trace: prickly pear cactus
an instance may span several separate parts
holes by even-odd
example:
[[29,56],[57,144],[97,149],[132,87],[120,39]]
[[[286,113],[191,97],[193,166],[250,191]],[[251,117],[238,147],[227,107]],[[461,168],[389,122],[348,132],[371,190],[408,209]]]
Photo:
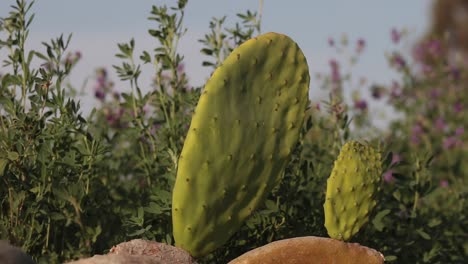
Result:
[[382,172],[381,163],[381,155],[370,146],[365,145],[355,141],[350,141],[343,146],[327,182],[327,186],[326,199],[324,204],[325,214],[325,226],[331,238],[348,241],[368,220],[369,215],[376,204],[375,196],[378,190]]
[[177,176],[173,193],[173,229],[176,245],[187,250],[194,256],[203,256],[225,243],[251,213],[263,202],[266,195],[271,191],[283,170],[294,146],[297,142],[306,107],[308,103],[309,73],[306,59],[296,43],[287,36],[275,33],[268,33],[247,41],[234,50],[214,73],[206,84],[197,106],[179,159]]

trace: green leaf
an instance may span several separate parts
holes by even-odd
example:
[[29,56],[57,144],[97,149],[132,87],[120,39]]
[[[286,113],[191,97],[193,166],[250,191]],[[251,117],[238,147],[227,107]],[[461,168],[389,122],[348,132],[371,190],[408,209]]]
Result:
[[151,58],[150,54],[146,51],[144,51],[142,55],[141,54],[140,59],[145,63],[149,63],[151,62]]
[[152,214],[161,214],[162,212],[161,207],[157,204],[153,202],[150,202],[149,206],[145,208],[145,211]]
[[421,229],[417,229],[416,232],[424,239],[429,240],[431,239],[430,235],[425,232]]
[[140,229],[134,232],[129,234],[128,235],[132,237],[135,236],[139,236],[146,232],[148,230],[144,229]]
[[441,224],[443,222],[438,218],[434,218],[430,220],[428,224],[428,227],[432,228],[437,226]]
[[392,152],[388,152],[388,153],[385,158],[383,163],[382,167],[385,169],[389,167],[393,158],[393,154]]
[[8,160],[1,158],[0,159],[0,176],[3,176],[5,169],[8,163]]
[[392,211],[388,209],[385,210],[383,210],[378,213],[377,214],[373,220],[372,222],[375,228],[380,232],[382,232],[385,227],[385,225],[383,221],[386,215],[387,215]]
[[272,211],[273,212],[278,211],[278,208],[275,202],[271,200],[266,200],[265,202],[266,208]]
[[8,152],[7,154],[7,158],[11,161],[15,161],[18,160],[19,156],[17,152]]

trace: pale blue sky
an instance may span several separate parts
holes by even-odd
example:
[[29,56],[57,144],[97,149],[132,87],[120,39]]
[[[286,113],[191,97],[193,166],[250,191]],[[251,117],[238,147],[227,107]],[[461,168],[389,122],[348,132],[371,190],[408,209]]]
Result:
[[[370,81],[387,82],[395,75],[389,69],[383,52],[394,49],[390,39],[390,31],[393,27],[400,28],[406,27],[414,32],[414,39],[425,31],[428,25],[431,0],[361,0],[357,1],[335,0],[291,0],[287,1],[273,0],[264,0],[262,32],[274,31],[286,34],[293,38],[303,50],[308,60],[311,73],[327,72],[329,59],[339,57],[327,46],[327,40],[330,36],[339,38],[345,32],[352,42],[361,37],[367,41],[366,50],[359,64],[353,71],[356,78],[365,75]],[[112,64],[119,63],[113,56],[117,51],[116,43],[127,41],[134,36],[138,50],[154,48],[155,42],[146,32],[153,25],[147,18],[152,5],[175,3],[177,1],[120,0],[37,0],[32,12],[37,13],[30,38],[30,48],[40,48],[40,42],[65,33],[73,33],[71,49],[83,52],[83,59],[78,65],[71,81],[78,87],[86,77],[92,75],[96,67],[104,66],[110,69]],[[256,10],[259,4],[259,0],[190,0],[186,10],[185,24],[189,31],[180,44],[180,51],[186,56],[185,63],[190,78],[195,85],[201,85],[208,76],[208,69],[201,66],[203,58],[199,53],[201,45],[198,41],[208,30],[208,23],[212,17],[228,16],[228,24],[236,21],[235,14],[247,9]],[[0,16],[5,16],[13,0],[0,0]],[[142,77],[142,85],[149,84],[152,71],[149,67]],[[117,83],[117,89],[124,91],[128,86]],[[311,87],[312,95],[318,87]]]

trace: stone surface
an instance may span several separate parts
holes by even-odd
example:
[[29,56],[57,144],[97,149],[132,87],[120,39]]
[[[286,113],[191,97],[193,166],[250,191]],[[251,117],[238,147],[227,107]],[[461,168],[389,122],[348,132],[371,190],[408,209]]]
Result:
[[68,264],[122,264],[126,263],[131,264],[175,264],[188,264],[195,263],[192,257],[185,250],[162,243],[152,241],[148,241],[140,239],[135,239],[115,246],[111,249],[109,254],[105,255],[96,255],[90,258],[78,260],[78,261],[69,262]]
[[310,237],[300,237],[276,241],[250,251],[231,261],[229,264],[272,264],[276,263],[289,264],[317,264],[321,263],[350,264],[379,264],[384,263],[384,258],[381,253],[373,249],[362,246],[356,243],[348,243],[329,238],[309,236]]
[[0,263],[3,264],[35,264],[35,263],[30,256],[25,253],[18,248],[11,245],[6,241],[0,241]]

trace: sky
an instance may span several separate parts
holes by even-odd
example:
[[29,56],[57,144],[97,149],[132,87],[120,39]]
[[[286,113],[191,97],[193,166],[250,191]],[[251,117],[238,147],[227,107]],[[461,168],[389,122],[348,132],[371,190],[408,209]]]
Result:
[[[427,30],[430,19],[431,0],[361,0],[357,1],[331,0],[322,1],[314,0],[263,0],[262,33],[273,31],[288,35],[297,42],[308,60],[311,76],[329,71],[329,60],[343,58],[327,45],[330,37],[339,40],[346,33],[352,47],[357,39],[362,38],[366,41],[366,47],[357,66],[353,67],[353,77],[365,76],[369,83],[389,83],[396,74],[389,68],[384,54],[396,48],[389,37],[392,28],[410,30],[413,42]],[[148,19],[152,5],[174,5],[176,0],[134,0],[37,0],[32,8],[35,18],[31,28],[28,49],[42,49],[40,43],[63,34],[73,33],[70,51],[80,51],[83,55],[71,77],[72,84],[80,88],[86,79],[90,80],[83,89],[93,92],[93,84],[91,78],[98,67],[106,67],[112,72],[112,65],[120,63],[114,56],[118,52],[117,43],[128,42],[131,38],[135,39],[138,55],[140,50],[152,50],[158,44],[146,32],[156,24]],[[208,31],[208,26],[212,17],[227,16],[227,25],[233,25],[237,20],[234,14],[248,10],[258,10],[259,0],[189,0],[186,10],[185,23],[188,31],[180,43],[180,51],[185,57],[184,63],[192,85],[199,86],[205,82],[211,70],[201,66],[204,56],[199,53],[203,45],[198,42]],[[151,68],[144,68],[140,83],[144,86],[149,86],[151,79]],[[0,0],[0,17],[5,17],[13,0]],[[120,82],[114,73],[110,75],[116,82],[116,89],[122,92],[128,91],[129,85]],[[318,85],[312,81],[311,88],[311,97],[320,96]],[[402,49],[409,49],[411,38],[408,44],[400,44]],[[94,104],[88,100],[84,105],[89,108]],[[4,59],[4,53],[0,53],[0,59]]]

